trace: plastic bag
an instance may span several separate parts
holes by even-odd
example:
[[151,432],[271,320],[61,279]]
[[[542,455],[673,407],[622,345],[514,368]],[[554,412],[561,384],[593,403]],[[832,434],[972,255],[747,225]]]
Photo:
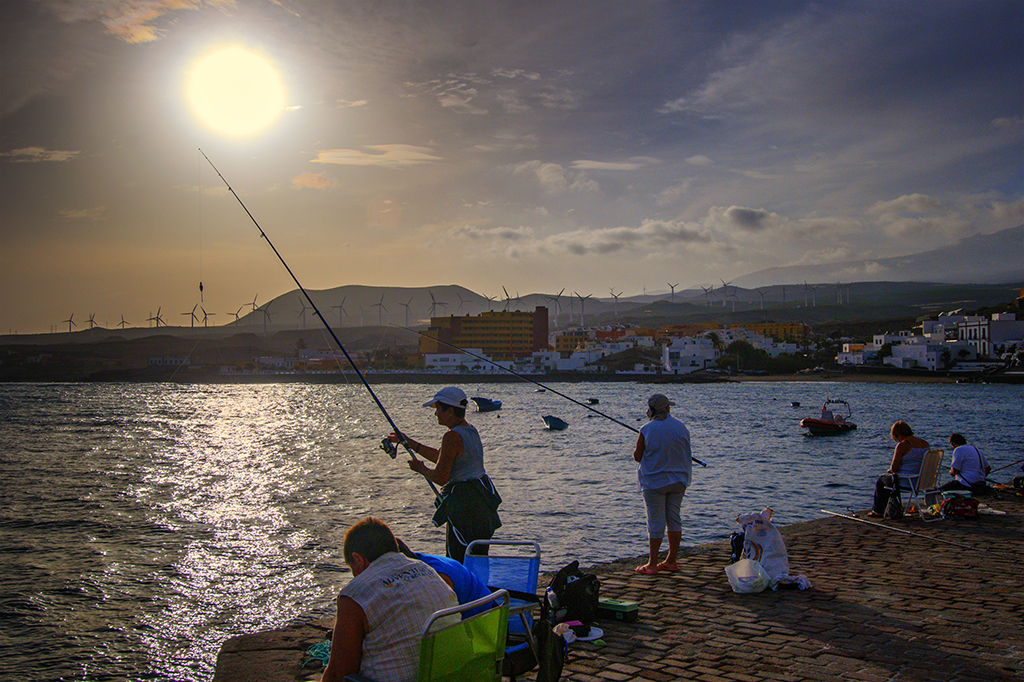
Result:
[[726,567],[725,571],[731,587],[735,593],[744,594],[758,593],[763,591],[771,584],[771,579],[767,572],[758,562],[744,558]]
[[771,522],[773,511],[770,507],[766,507],[762,512],[738,516],[736,520],[743,527],[744,541],[743,557],[759,563],[767,573],[771,580],[776,580],[789,574],[789,565],[788,554],[785,544],[780,532]]

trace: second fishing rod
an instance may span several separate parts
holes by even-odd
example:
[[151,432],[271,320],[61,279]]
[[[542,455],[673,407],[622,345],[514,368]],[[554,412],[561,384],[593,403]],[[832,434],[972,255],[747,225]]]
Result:
[[[388,325],[397,329],[401,329],[428,339],[437,343],[485,362],[518,378],[536,385],[619,425],[639,434],[640,430],[633,426],[625,423],[595,408],[591,405],[583,403],[539,381],[510,369],[491,359],[419,331],[398,325]],[[692,460],[702,466],[707,467],[706,463],[695,457],[690,456]]]

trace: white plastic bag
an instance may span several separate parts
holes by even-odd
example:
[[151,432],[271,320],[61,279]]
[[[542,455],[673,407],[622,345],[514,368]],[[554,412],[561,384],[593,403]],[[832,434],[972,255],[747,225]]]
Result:
[[726,567],[725,571],[731,587],[734,592],[742,594],[758,593],[763,591],[771,584],[771,578],[765,570],[758,562],[744,558]]
[[770,507],[766,507],[762,512],[737,516],[736,520],[742,526],[744,534],[744,548],[743,557],[757,562],[762,566],[769,576],[771,581],[775,581],[789,574],[789,566],[788,553],[783,539],[780,532],[771,522],[773,511]]

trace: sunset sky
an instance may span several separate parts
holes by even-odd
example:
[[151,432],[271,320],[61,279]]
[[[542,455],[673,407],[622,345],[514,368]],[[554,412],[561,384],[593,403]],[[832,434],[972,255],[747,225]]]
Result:
[[603,297],[699,286],[775,266],[911,254],[1024,223],[1024,3],[1017,1],[788,2],[471,0],[467,1],[161,0],[4,0],[0,8],[0,333],[63,331],[72,312],[80,329],[92,312],[98,324],[144,326],[159,306],[170,324],[181,324],[204,282],[204,306],[220,325],[258,293],[263,302],[293,288],[290,279],[198,149],[210,156],[308,290],[352,284],[415,287],[457,283],[480,294],[581,292]]

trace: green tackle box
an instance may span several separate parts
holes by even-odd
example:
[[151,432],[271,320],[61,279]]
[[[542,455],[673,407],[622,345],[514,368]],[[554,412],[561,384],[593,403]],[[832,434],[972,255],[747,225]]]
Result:
[[635,602],[610,599],[599,599],[598,608],[598,619],[617,620],[629,623],[633,623],[637,621],[638,615],[638,604]]

